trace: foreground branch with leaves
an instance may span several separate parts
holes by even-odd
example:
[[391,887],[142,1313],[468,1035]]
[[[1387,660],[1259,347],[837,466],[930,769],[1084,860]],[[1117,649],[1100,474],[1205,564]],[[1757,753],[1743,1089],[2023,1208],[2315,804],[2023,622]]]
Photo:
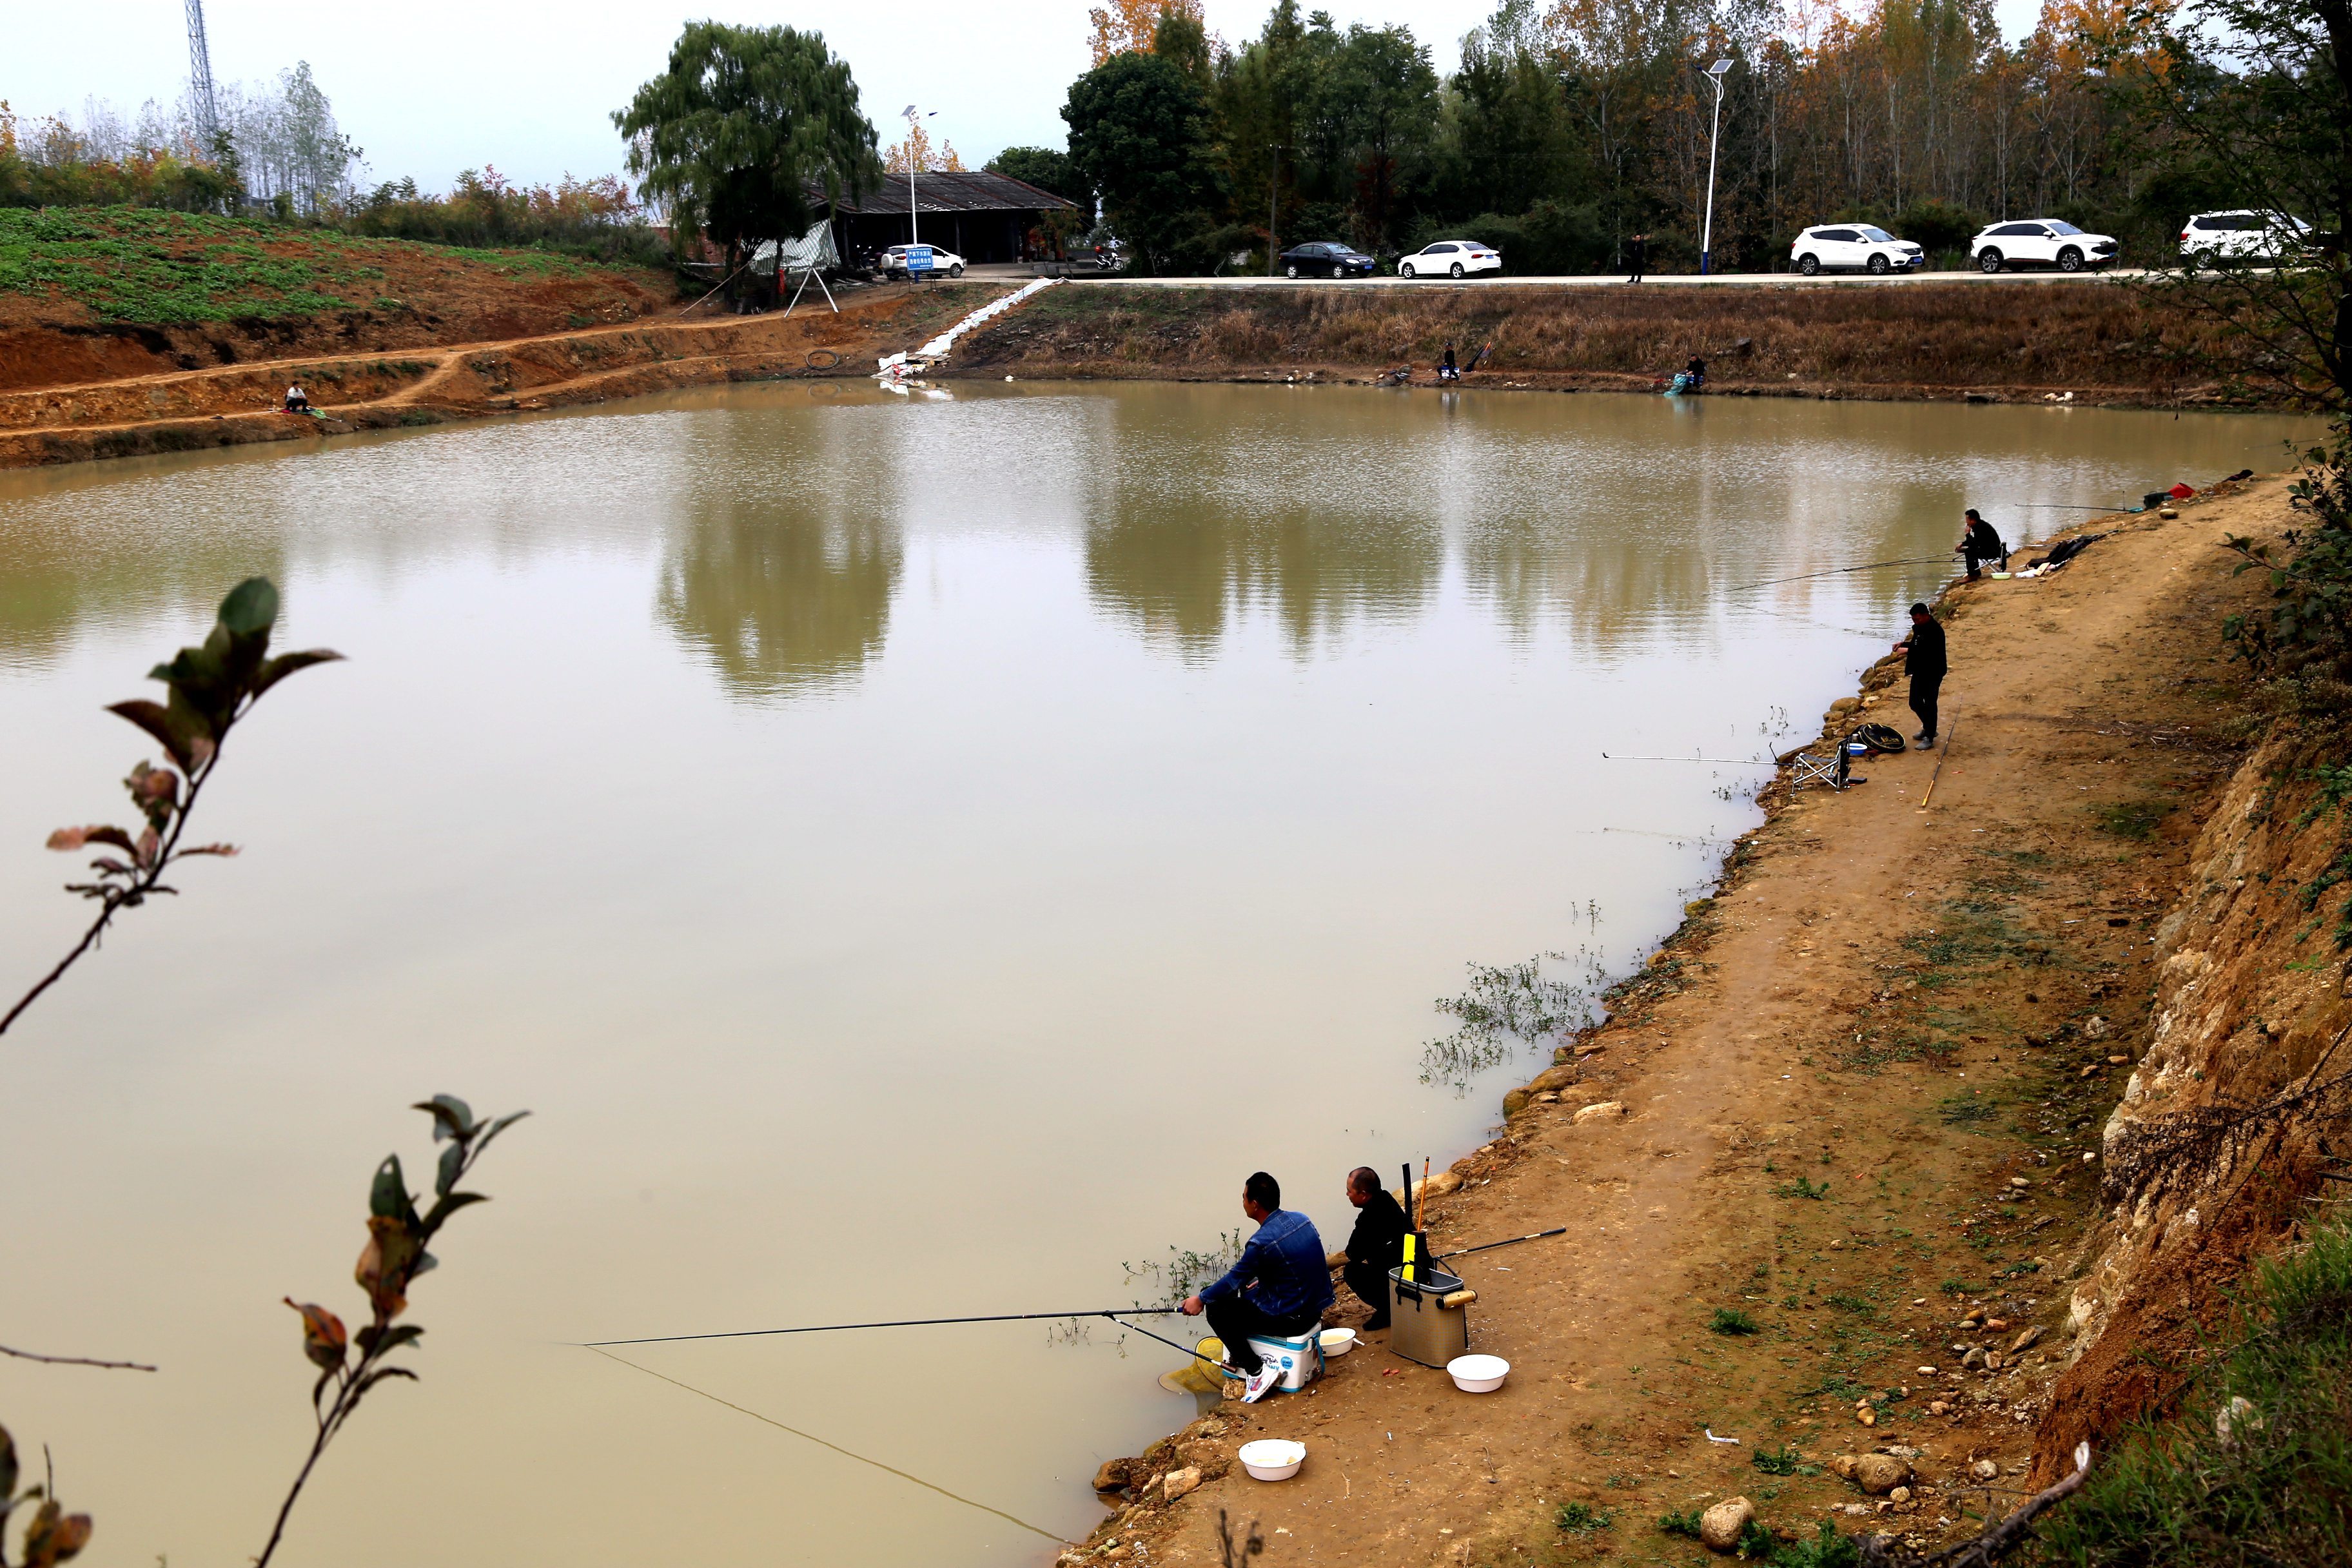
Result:
[[434,1118],[434,1142],[448,1143],[437,1161],[432,1206],[420,1215],[396,1154],[388,1155],[376,1170],[370,1194],[369,1239],[355,1268],[355,1279],[369,1298],[370,1320],[352,1335],[337,1314],[319,1304],[285,1301],[301,1315],[305,1355],[320,1372],[311,1394],[316,1430],[313,1443],[277,1516],[271,1533],[254,1567],[264,1568],[282,1540],[288,1520],[319,1460],[371,1390],[390,1378],[415,1380],[418,1374],[405,1366],[387,1364],[390,1354],[418,1341],[425,1331],[417,1324],[394,1322],[405,1310],[412,1281],[438,1265],[426,1245],[456,1212],[488,1199],[458,1187],[496,1136],[530,1113],[519,1110],[488,1121],[477,1120],[465,1101],[445,1093],[415,1106]]
[[182,845],[197,800],[215,772],[228,734],[269,689],[299,669],[341,658],[324,648],[269,657],[268,646],[280,599],[268,580],[256,576],[240,583],[221,604],[214,628],[203,645],[185,648],[150,673],[168,688],[165,703],[136,699],[110,705],[111,710],[155,738],[174,767],[139,762],[123,783],[144,824],[136,831],[106,824],[59,828],[47,841],[51,849],[74,853],[94,846],[116,851],[90,860],[90,880],[68,884],[66,889],[98,904],[99,912],[75,946],[0,1018],[1,1034],[99,942],[119,911],[178,890],[163,880],[174,865],[193,856],[234,856],[236,847],[226,844]]

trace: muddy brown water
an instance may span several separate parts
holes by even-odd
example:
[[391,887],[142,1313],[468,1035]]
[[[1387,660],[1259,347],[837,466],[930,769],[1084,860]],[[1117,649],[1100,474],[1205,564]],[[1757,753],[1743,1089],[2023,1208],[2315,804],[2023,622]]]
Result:
[[2084,514],[2023,503],[2121,503],[2172,479],[2277,466],[2305,421],[2097,410],[1135,385],[1096,388],[730,389],[509,424],[0,477],[0,955],[27,983],[79,929],[48,829],[112,816],[142,738],[103,713],[253,571],[286,589],[286,646],[334,645],[352,659],[283,687],[238,735],[199,826],[247,852],[191,869],[0,1043],[11,1265],[0,1274],[0,1343],[161,1363],[156,1376],[0,1363],[0,1418],[98,1521],[94,1562],[233,1563],[255,1552],[309,1437],[295,1295],[353,1315],[368,1176],[387,1150],[425,1169],[425,1094],[536,1111],[498,1148],[412,1300],[423,1383],[383,1388],[321,1467],[280,1555],[289,1565],[631,1562],[1028,1564],[1100,1518],[1086,1479],[1192,1414],[1154,1383],[1177,1354],[1108,1326],[1006,1325],[638,1346],[606,1360],[575,1342],[867,1319],[1124,1306],[1166,1288],[1125,1268],[1218,1245],[1249,1170],[1269,1168],[1337,1245],[1347,1168],[1454,1158],[1479,1142],[1524,1055],[1457,1093],[1418,1078],[1466,963],[1592,949],[1621,972],[1703,886],[1760,769],[1602,760],[1602,752],[1762,757],[1845,691],[1945,571],[1919,563],[1734,593],[1759,579],[1948,552],[1965,503],[2027,538]]

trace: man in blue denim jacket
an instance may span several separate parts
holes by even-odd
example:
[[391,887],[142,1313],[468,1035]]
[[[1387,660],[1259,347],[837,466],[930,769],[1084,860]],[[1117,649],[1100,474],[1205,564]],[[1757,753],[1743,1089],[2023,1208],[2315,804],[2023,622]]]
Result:
[[1245,1377],[1244,1401],[1258,1401],[1280,1377],[1280,1368],[1265,1362],[1249,1342],[1248,1335],[1294,1336],[1315,1329],[1334,1298],[1324,1246],[1312,1222],[1303,1215],[1280,1209],[1280,1187],[1272,1175],[1260,1171],[1248,1177],[1243,1194],[1243,1212],[1259,1226],[1232,1270],[1180,1305],[1186,1316],[1207,1312],[1209,1327],[1224,1347],[1229,1363]]

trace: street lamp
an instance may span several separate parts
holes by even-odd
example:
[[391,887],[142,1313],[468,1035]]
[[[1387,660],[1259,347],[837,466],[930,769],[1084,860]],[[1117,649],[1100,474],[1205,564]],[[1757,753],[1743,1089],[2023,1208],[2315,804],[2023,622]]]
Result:
[[1715,192],[1717,148],[1719,143],[1720,115],[1724,91],[1724,79],[1735,62],[1728,58],[1717,59],[1706,69],[1715,91],[1715,101],[1710,142],[1709,174],[1699,271],[1703,277],[1709,272],[1711,246],[1712,212]]
[[908,163],[910,247],[919,242],[917,223],[916,182],[918,157],[917,133],[919,130],[919,119],[935,117],[936,111],[928,111],[919,115],[917,105],[909,104],[901,112],[910,124],[907,144]]

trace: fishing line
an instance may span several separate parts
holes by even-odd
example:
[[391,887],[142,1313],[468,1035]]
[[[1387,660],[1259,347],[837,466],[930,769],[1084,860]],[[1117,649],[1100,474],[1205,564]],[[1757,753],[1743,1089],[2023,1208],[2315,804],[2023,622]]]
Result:
[[1930,558],[1914,558],[1895,560],[1799,574],[1747,584],[1727,590],[1730,593],[1738,593],[1778,584],[1890,567],[1923,564],[1945,564],[1948,557],[1940,556]]
[[1179,1308],[1128,1309],[1053,1312],[1034,1312],[803,1326],[582,1342],[582,1349],[818,1332],[974,1323],[1096,1318],[1117,1319],[1129,1316],[1179,1315]]
[[859,1462],[879,1469],[961,1504],[992,1515],[1058,1543],[1064,1538],[1005,1511],[956,1493],[888,1464],[860,1454],[694,1386],[618,1356],[596,1345],[583,1346],[622,1364]]

